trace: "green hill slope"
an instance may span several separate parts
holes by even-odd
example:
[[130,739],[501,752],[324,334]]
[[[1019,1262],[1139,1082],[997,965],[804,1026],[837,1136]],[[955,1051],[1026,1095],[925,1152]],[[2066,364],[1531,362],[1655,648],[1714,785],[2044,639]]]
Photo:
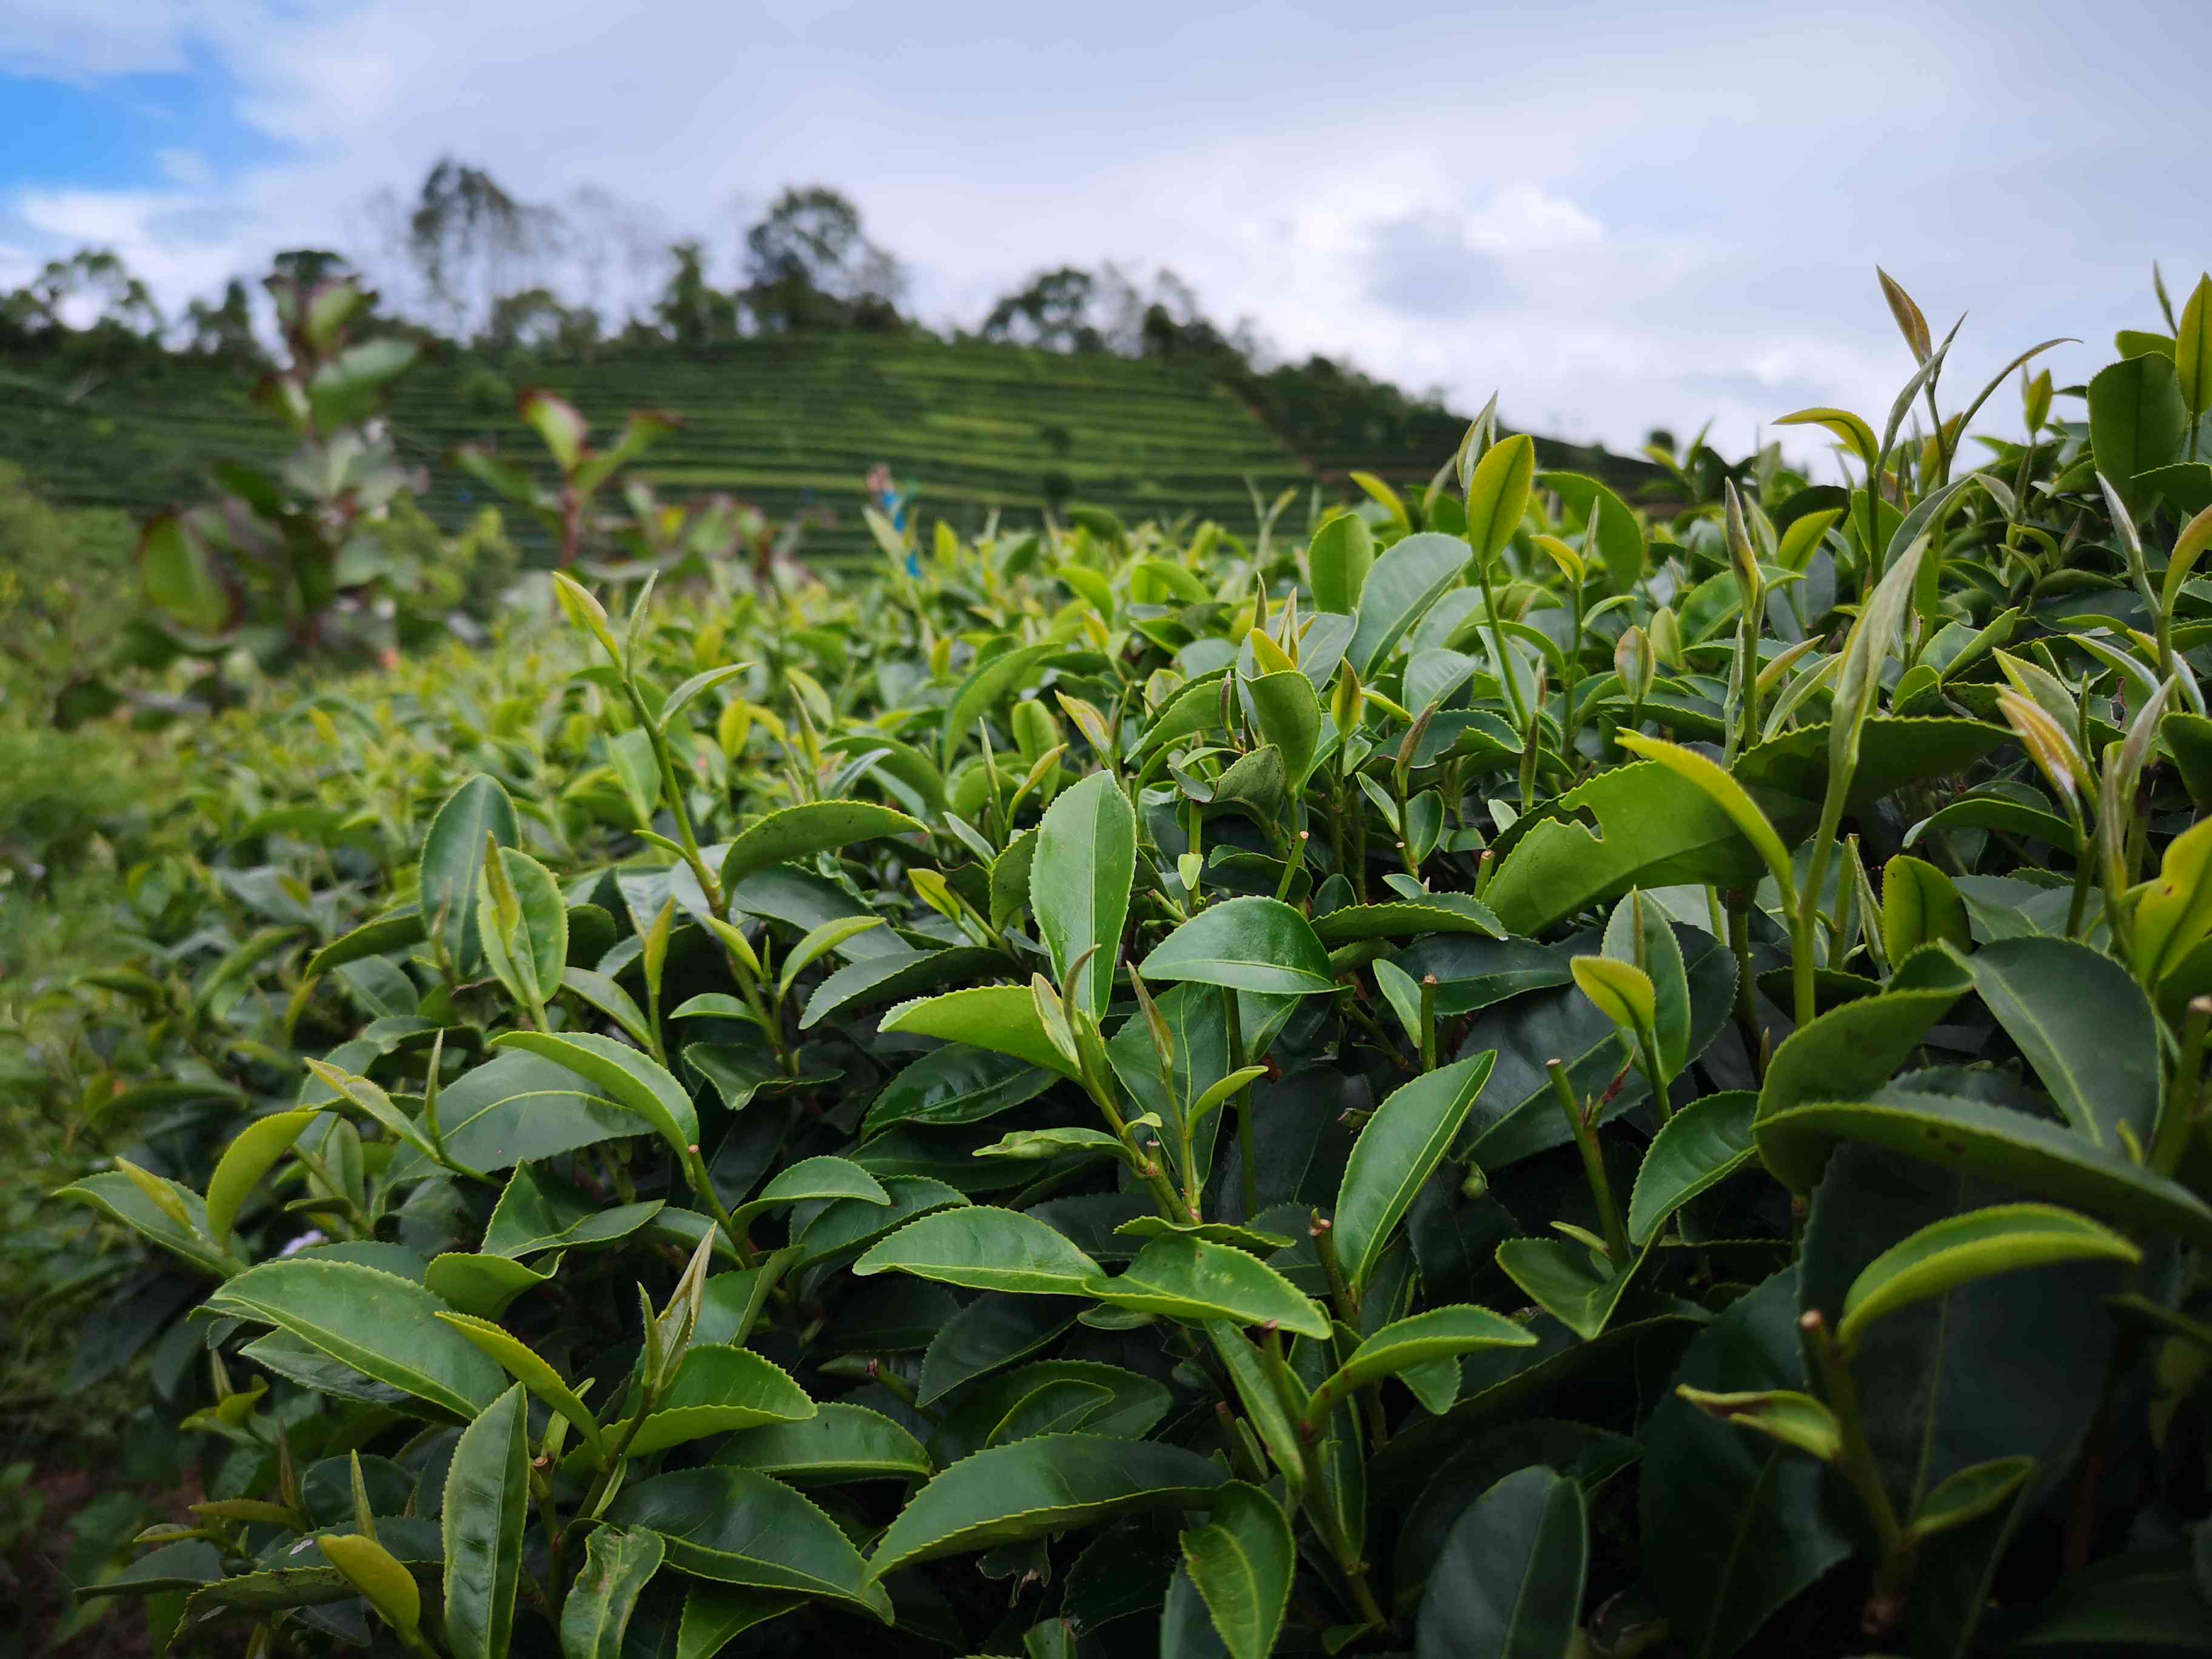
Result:
[[[699,353],[609,354],[589,362],[533,366],[510,381],[472,360],[426,362],[402,380],[391,403],[394,433],[408,456],[431,464],[461,441],[489,441],[515,459],[534,460],[536,440],[511,415],[511,384],[542,384],[574,400],[609,436],[629,408],[664,408],[684,416],[686,427],[656,447],[642,472],[671,494],[727,490],[780,518],[812,508],[835,515],[807,535],[811,556],[865,556],[871,544],[860,518],[865,471],[879,461],[918,489],[918,512],[973,532],[994,509],[1011,522],[1034,522],[1049,499],[1097,503],[1132,520],[1193,514],[1246,530],[1253,519],[1247,479],[1267,495],[1312,476],[1304,463],[1242,401],[1198,372],[1162,363],[932,341],[823,337],[743,343]],[[59,499],[143,511],[198,492],[204,462],[224,454],[273,458],[275,428],[252,409],[241,380],[176,360],[62,391],[22,373],[0,378],[0,458],[16,460]],[[472,481],[449,467],[434,465],[430,509],[441,519],[464,514],[476,499]]]
[[[972,535],[994,510],[1005,523],[1032,524],[1049,502],[1103,505],[1129,521],[1191,514],[1249,532],[1254,488],[1267,500],[1287,485],[1318,483],[1334,498],[1346,471],[1364,469],[1410,485],[1425,481],[1459,441],[1458,418],[1424,406],[1366,419],[1337,386],[1227,385],[1196,365],[910,337],[829,335],[743,342],[699,351],[629,351],[504,372],[469,356],[424,362],[398,383],[391,416],[403,453],[431,467],[433,515],[458,522],[482,499],[473,482],[441,459],[463,441],[489,442],[514,460],[536,462],[536,441],[511,413],[518,385],[542,384],[572,399],[609,436],[630,408],[665,409],[684,416],[686,427],[654,450],[643,473],[672,495],[727,490],[781,520],[808,513],[807,557],[837,560],[873,557],[861,514],[864,473],[879,461],[915,488],[923,528],[940,516]],[[57,501],[140,513],[205,494],[204,467],[216,457],[277,459],[277,429],[251,407],[246,379],[215,365],[174,356],[65,384],[42,365],[0,368],[0,459],[15,460]],[[1541,440],[1542,465],[1596,471],[1628,489],[1650,468]]]

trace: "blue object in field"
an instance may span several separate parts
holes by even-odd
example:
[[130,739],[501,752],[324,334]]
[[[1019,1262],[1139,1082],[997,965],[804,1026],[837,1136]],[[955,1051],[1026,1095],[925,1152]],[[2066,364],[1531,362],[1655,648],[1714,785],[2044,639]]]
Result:
[[[908,511],[912,497],[911,490],[897,489],[893,483],[887,466],[878,463],[868,474],[867,483],[877,506],[896,532],[903,536],[908,526]],[[908,574],[919,577],[921,570],[917,551],[910,550],[905,561]]]

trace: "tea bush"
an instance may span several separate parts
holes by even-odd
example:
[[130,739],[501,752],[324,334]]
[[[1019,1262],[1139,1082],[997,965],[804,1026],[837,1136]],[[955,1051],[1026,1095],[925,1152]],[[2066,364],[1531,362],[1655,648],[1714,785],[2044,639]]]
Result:
[[1115,524],[900,545],[872,582],[641,592],[622,614],[556,574],[562,621],[216,722],[198,736],[191,855],[137,869],[127,897],[145,960],[84,987],[108,1033],[84,1059],[84,1097],[133,1142],[67,1189],[99,1222],[75,1247],[107,1364],[133,1358],[203,1458],[206,1498],[118,1578],[176,1650],[585,1656],[814,1653],[1548,1655],[2202,1650],[2212,1636],[2203,1372],[2212,1362],[2212,1164],[2203,1103],[2212,991],[2212,732],[2199,684],[2212,642],[2211,281],[2132,354],[2063,393],[2022,355],[2023,440],[1960,439],[2010,371],[1960,406],[1918,308],[1889,289],[1917,367],[1879,427],[1834,408],[1787,417],[1836,436],[1854,483],[1814,484],[1770,449],[1662,525],[1480,421],[1431,483],[1291,538]]

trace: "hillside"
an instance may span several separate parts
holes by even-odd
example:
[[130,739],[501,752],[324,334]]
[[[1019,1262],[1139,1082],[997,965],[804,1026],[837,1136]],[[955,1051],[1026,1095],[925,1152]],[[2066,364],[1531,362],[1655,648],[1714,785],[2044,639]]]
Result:
[[[923,523],[945,516],[963,534],[977,532],[994,508],[1012,522],[1032,522],[1047,503],[1097,503],[1131,520],[1192,515],[1249,530],[1252,487],[1268,498],[1285,486],[1367,469],[1399,480],[1425,478],[1457,440],[1450,420],[1430,414],[1417,459],[1399,422],[1364,434],[1318,410],[1300,417],[1279,392],[1261,404],[1190,365],[921,338],[843,335],[749,341],[696,352],[624,353],[505,373],[467,356],[426,362],[401,380],[392,399],[392,422],[404,453],[430,464],[463,441],[489,441],[516,459],[532,459],[536,442],[509,413],[515,385],[541,383],[567,396],[610,434],[629,408],[665,408],[685,416],[686,428],[655,450],[643,473],[672,494],[728,490],[780,519],[806,510],[829,518],[809,531],[805,549],[813,558],[866,558],[871,545],[860,514],[864,473],[879,461],[917,493]],[[220,455],[274,459],[276,428],[252,409],[240,376],[175,357],[61,388],[37,372],[0,372],[0,459],[15,460],[58,500],[141,512],[202,493],[201,469]],[[458,519],[477,500],[471,480],[447,467],[434,467],[430,508],[440,518]],[[1560,448],[1545,465],[1589,465],[1585,454]]]

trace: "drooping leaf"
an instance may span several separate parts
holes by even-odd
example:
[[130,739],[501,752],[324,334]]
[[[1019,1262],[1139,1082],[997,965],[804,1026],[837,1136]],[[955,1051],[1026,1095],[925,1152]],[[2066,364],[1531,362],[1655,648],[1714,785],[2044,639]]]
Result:
[[1809,1192],[1838,1143],[1851,1140],[1883,1147],[1948,1168],[1966,1170],[2134,1227],[2148,1228],[2203,1243],[2212,1243],[2212,1209],[2184,1186],[2146,1170],[2123,1154],[2100,1149],[2069,1128],[1961,1096],[1923,1092],[1900,1085],[1863,1103],[1802,1105],[1758,1121],[1754,1136],[1764,1162],[1792,1191]]
[[[1725,811],[1698,785],[1653,761],[1643,761],[1601,774],[1558,798],[1558,814],[1536,822],[1513,842],[1482,896],[1510,933],[1536,934],[1579,909],[1619,896],[1632,887],[1654,888],[1689,882],[1729,889],[1754,884],[1765,872],[1764,863]],[[1580,820],[1585,813],[1597,821],[1595,832]]]
[[879,1540],[867,1565],[872,1578],[945,1555],[972,1552],[1077,1527],[1134,1509],[1205,1507],[1227,1478],[1218,1467],[1194,1452],[1167,1443],[1079,1433],[1043,1436],[975,1453],[941,1472],[914,1497]]
[[2014,1204],[1978,1209],[1925,1226],[1874,1260],[1851,1285],[1836,1325],[1836,1337],[1847,1350],[1854,1346],[1865,1327],[1898,1310],[1993,1274],[2076,1260],[2118,1261],[2132,1266],[2142,1260],[2141,1249],[2120,1234],[2072,1212],[2044,1204]]
[[1071,1079],[1079,1079],[1079,1071],[1047,1034],[1029,988],[986,986],[971,988],[901,1005],[884,1016],[880,1027],[884,1031],[935,1036],[1001,1054]]
[[750,1428],[734,1433],[715,1451],[713,1462],[755,1470],[797,1486],[839,1484],[857,1480],[927,1478],[935,1469],[925,1449],[902,1427],[880,1413],[854,1404],[833,1401],[820,1404],[812,1416],[798,1420]]
[[1223,1318],[1247,1327],[1275,1322],[1285,1330],[1320,1340],[1329,1335],[1329,1322],[1322,1310],[1268,1264],[1236,1247],[1209,1243],[1191,1236],[1174,1235],[1149,1243],[1121,1273],[1091,1285],[1089,1293],[1109,1304],[1196,1324]]
[[612,1524],[653,1532],[663,1538],[668,1564],[691,1576],[726,1584],[829,1598],[866,1610],[888,1625],[891,1619],[890,1602],[848,1539],[829,1516],[798,1492],[762,1474],[725,1465],[714,1465],[653,1476],[624,1487],[605,1513]]
[[658,1061],[612,1038],[589,1033],[557,1034],[517,1030],[506,1032],[493,1040],[495,1047],[521,1050],[550,1060],[585,1079],[652,1127],[680,1158],[695,1157],[700,1127],[690,1094]]
[[1925,948],[1901,963],[1881,994],[1859,999],[1820,1015],[1784,1041],[1777,1048],[1760,1091],[1758,1115],[1761,1120],[1805,1101],[1846,1099],[1875,1091],[1904,1066],[1933,1025],[1974,983],[1967,967],[1949,947],[1940,944]]
[[628,1448],[629,1454],[641,1456],[711,1435],[773,1424],[804,1421],[815,1415],[815,1405],[785,1371],[767,1358],[741,1347],[695,1344],[683,1360],[661,1401],[638,1428]]
[[836,852],[854,842],[922,831],[925,826],[906,814],[872,802],[852,800],[820,800],[791,806],[772,812],[739,834],[727,847],[716,873],[726,891],[756,872],[825,852]]
[[1275,995],[1304,995],[1334,992],[1337,983],[1325,949],[1305,918],[1291,906],[1272,897],[1244,896],[1212,904],[1180,927],[1147,956],[1140,970],[1147,981],[1181,981]]
[[1045,1224],[1016,1211],[978,1206],[943,1212],[915,1220],[873,1246],[854,1265],[854,1273],[864,1276],[894,1270],[976,1290],[1045,1295],[1094,1294],[1105,1280],[1102,1268],[1062,1234]]
[[305,1341],[324,1354],[464,1420],[475,1420],[503,1391],[500,1369],[472,1344],[436,1318],[446,1304],[422,1285],[380,1269],[343,1261],[295,1258],[266,1261],[227,1279],[204,1304],[211,1313],[274,1326]]
[[208,1181],[205,1210],[207,1233],[218,1247],[226,1244],[239,1212],[266,1172],[289,1152],[301,1133],[320,1114],[313,1110],[298,1110],[258,1118],[242,1130],[225,1150]]

